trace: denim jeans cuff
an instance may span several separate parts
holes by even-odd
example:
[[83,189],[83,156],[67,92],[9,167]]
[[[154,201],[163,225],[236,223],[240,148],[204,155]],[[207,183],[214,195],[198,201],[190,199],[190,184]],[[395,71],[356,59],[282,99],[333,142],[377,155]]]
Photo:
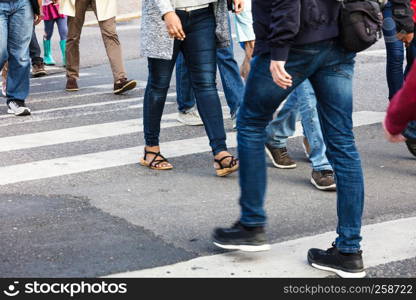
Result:
[[324,171],[326,170],[333,171],[333,169],[329,164],[328,166],[324,166],[318,167],[317,168],[313,167],[313,170],[316,171]]
[[266,222],[247,222],[240,220],[240,222],[243,226],[248,227],[264,227],[266,226]]
[[360,252],[360,248],[358,247],[343,247],[337,246],[338,251],[339,251],[343,253],[358,253],[359,250]]

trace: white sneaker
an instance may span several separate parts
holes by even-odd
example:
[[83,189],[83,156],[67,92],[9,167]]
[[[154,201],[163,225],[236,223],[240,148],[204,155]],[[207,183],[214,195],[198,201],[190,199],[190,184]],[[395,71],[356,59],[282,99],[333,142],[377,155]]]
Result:
[[24,101],[18,100],[11,100],[7,102],[8,111],[6,113],[13,114],[16,116],[26,116],[31,114],[31,110],[25,105]]
[[198,126],[203,125],[203,123],[197,110],[198,109],[193,108],[185,112],[179,112],[178,114],[177,121],[189,126]]

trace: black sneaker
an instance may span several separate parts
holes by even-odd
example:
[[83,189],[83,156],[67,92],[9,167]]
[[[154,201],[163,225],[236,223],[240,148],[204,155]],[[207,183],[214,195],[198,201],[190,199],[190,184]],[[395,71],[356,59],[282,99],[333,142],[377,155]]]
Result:
[[410,153],[415,156],[416,156],[416,139],[407,139],[406,142],[406,144]]
[[7,103],[8,111],[6,111],[10,114],[14,114],[16,116],[23,116],[30,115],[31,113],[30,109],[27,107],[26,106],[24,101],[18,100],[8,100]]
[[214,244],[219,247],[224,249],[231,250],[239,250],[252,252],[261,251],[266,251],[271,249],[270,245],[268,243],[266,235],[263,227],[247,227],[243,226],[240,222],[236,222],[233,227],[229,228],[219,228],[215,229],[213,234]]
[[345,254],[340,252],[333,243],[333,247],[326,250],[316,249],[310,249],[307,256],[309,264],[313,267],[322,270],[333,272],[339,276],[343,278],[362,278],[366,276],[364,269],[362,257],[362,251],[352,254]]

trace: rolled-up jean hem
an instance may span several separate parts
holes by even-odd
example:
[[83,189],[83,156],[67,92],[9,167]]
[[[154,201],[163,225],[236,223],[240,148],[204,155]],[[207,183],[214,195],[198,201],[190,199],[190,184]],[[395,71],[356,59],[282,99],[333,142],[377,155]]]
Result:
[[245,222],[241,220],[240,221],[240,222],[243,226],[248,227],[262,227],[266,226],[266,222]]
[[146,147],[152,147],[159,146],[159,141],[150,141],[146,140]]
[[329,171],[333,171],[333,169],[330,165],[328,166],[324,166],[315,168],[314,166],[313,169],[315,171],[323,171],[327,170]]
[[349,254],[354,253],[358,253],[359,250],[360,252],[360,248],[355,247],[349,248],[351,247],[339,247],[337,246],[338,251],[340,251],[342,253],[347,253]]

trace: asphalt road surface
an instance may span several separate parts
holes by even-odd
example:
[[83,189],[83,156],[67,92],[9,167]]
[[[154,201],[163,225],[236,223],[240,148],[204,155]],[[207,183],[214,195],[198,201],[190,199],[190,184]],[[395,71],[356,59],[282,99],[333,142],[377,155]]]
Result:
[[[269,220],[267,231],[273,246],[269,253],[246,254],[237,252],[227,253],[215,248],[210,239],[214,226],[230,226],[239,216],[238,197],[238,174],[223,178],[214,177],[213,163],[203,127],[186,127],[176,121],[176,99],[174,78],[165,108],[161,135],[162,149],[176,168],[168,172],[152,171],[137,164],[143,148],[142,109],[144,88],[147,75],[146,61],[138,56],[139,46],[138,21],[119,25],[129,77],[139,80],[139,87],[125,96],[112,95],[112,76],[97,27],[85,28],[81,45],[82,67],[79,93],[64,92],[65,80],[63,70],[58,67],[50,69],[51,76],[31,80],[31,95],[27,102],[33,112],[32,116],[19,118],[7,115],[5,106],[0,106],[0,276],[5,277],[191,276],[326,277],[332,274],[312,269],[306,263],[306,250],[311,247],[329,247],[335,237],[336,215],[336,193],[318,191],[309,183],[311,168],[303,153],[300,135],[289,140],[288,150],[299,165],[295,170],[278,170],[269,161],[268,176],[267,209]],[[387,103],[387,92],[385,74],[385,55],[382,41],[358,57],[354,85],[354,111],[356,140],[362,157],[366,183],[366,201],[363,222],[363,254],[369,277],[416,277],[416,199],[415,195],[416,159],[411,156],[404,145],[390,144],[384,140],[381,125]],[[235,136],[223,96],[222,97],[226,128],[231,152],[235,153]],[[241,61],[243,52],[236,46],[236,58]]]

